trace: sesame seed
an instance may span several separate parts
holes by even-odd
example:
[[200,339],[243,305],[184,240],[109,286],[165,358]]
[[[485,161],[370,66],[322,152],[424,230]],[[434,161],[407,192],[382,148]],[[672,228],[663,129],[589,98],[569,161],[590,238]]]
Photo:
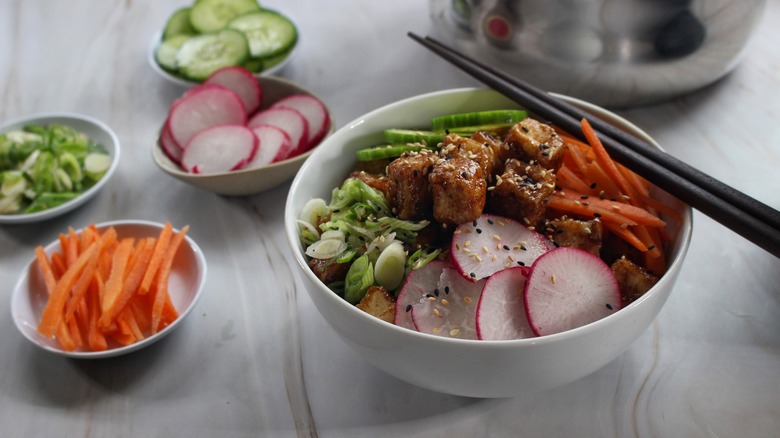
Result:
[[440,328],[438,327],[436,327],[432,330],[434,334],[438,333],[440,332]]
[[443,305],[447,306],[449,303],[450,302],[446,299],[442,299],[441,301],[442,305]]
[[517,264],[520,266],[525,266],[525,263],[522,261],[517,261]]
[[481,234],[482,232],[482,230],[478,228],[475,230],[478,234]]
[[468,245],[469,247],[471,243],[470,240],[466,240],[464,243],[464,246],[468,247]]
[[494,233],[493,238],[494,240],[499,241],[501,240],[501,237],[499,235],[495,234]]
[[440,294],[440,292],[438,288],[434,290],[434,295],[438,297]]
[[459,334],[460,330],[458,329],[454,329],[450,331],[450,335],[453,336],[457,336]]
[[613,308],[611,304],[607,303],[606,306],[609,310],[612,310]]
[[441,316],[439,310],[435,308],[433,310],[434,315],[438,317]]
[[406,307],[405,311],[408,312],[410,312],[412,308],[412,305],[410,304],[409,303]]
[[487,222],[492,225],[494,224],[494,223],[493,219],[487,219]]
[[464,302],[466,302],[468,304],[472,303],[472,301],[471,297],[467,297],[469,296],[465,297],[464,298]]
[[437,300],[436,299],[436,298],[432,296],[430,297],[428,297],[427,300],[432,302]]
[[489,253],[489,250],[487,246],[483,246],[483,248],[482,248],[484,253]]
[[449,294],[450,289],[449,286],[445,286],[444,290],[445,292],[445,294]]
[[551,283],[554,284],[556,283],[556,279],[555,275],[551,275]]

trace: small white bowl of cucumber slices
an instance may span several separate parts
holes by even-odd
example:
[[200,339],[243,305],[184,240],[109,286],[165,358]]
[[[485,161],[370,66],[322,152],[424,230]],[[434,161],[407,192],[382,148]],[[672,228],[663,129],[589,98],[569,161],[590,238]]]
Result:
[[0,224],[12,224],[31,223],[50,219],[71,211],[87,202],[105,185],[117,168],[120,154],[120,143],[115,133],[103,122],[92,117],[70,113],[48,113],[8,121],[0,127]]
[[271,75],[283,69],[293,57],[299,40],[299,30],[295,22],[284,13],[262,7],[256,0],[199,0],[191,5],[177,9],[168,18],[162,31],[154,36],[149,52],[149,62],[153,69],[170,81],[186,86],[202,82],[216,70],[230,66],[242,66],[256,75]]

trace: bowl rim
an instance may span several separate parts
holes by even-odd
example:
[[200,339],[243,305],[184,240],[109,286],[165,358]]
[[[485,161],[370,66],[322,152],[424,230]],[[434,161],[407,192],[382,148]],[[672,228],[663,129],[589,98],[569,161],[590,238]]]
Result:
[[[39,341],[30,333],[30,328],[23,327],[27,321],[20,317],[17,313],[20,306],[19,301],[29,295],[31,289],[22,287],[29,281],[29,273],[36,261],[35,256],[26,264],[15,285],[11,295],[10,311],[14,324],[20,333],[30,342],[41,349],[61,356],[78,359],[96,359],[114,357],[136,351],[155,343],[176,329],[192,311],[202,296],[205,286],[207,275],[207,263],[202,250],[196,242],[189,235],[185,235],[184,242],[194,256],[197,276],[197,288],[188,307],[180,310],[178,318],[162,330],[133,344],[108,349],[104,351],[67,351]],[[152,221],[130,219],[128,220],[115,220],[94,224],[99,229],[128,226],[133,227],[140,227],[148,229],[162,229],[164,224]],[[55,239],[44,246],[45,251],[49,253],[59,246],[59,240]],[[79,234],[84,228],[75,231]],[[179,230],[174,228],[174,232]]]
[[[683,221],[679,224],[677,253],[668,266],[667,271],[651,289],[641,297],[619,311],[591,323],[562,332],[538,337],[506,340],[478,340],[443,337],[411,330],[380,319],[358,309],[327,288],[314,274],[308,266],[301,250],[297,224],[298,212],[293,211],[293,194],[297,192],[302,184],[303,174],[318,161],[316,156],[324,152],[315,152],[313,159],[305,162],[294,179],[290,187],[285,207],[284,225],[289,246],[297,263],[310,283],[317,286],[317,290],[309,293],[323,293],[327,300],[347,312],[354,312],[360,318],[385,326],[399,336],[403,336],[423,342],[442,342],[453,345],[465,345],[479,349],[489,349],[528,346],[542,343],[549,344],[564,342],[576,337],[598,331],[604,324],[610,324],[614,320],[628,317],[639,308],[646,306],[651,297],[659,293],[662,285],[673,280],[683,263],[690,245],[692,234],[692,208],[688,205],[681,205]],[[417,101],[431,99],[445,95],[478,92],[499,93],[489,88],[477,87],[461,87],[430,92],[409,97],[384,105],[356,118],[338,130],[321,144],[318,151],[326,151],[329,143],[342,141],[341,136],[349,136],[348,132],[364,123],[366,119],[375,118],[377,114],[400,106],[410,105]],[[597,116],[617,125],[622,129],[628,129],[660,149],[664,150],[650,135],[628,120],[609,110],[577,98],[555,93],[550,93],[562,99],[579,106]]]
[[[47,112],[16,118],[3,123],[0,127],[0,133],[7,132],[12,127],[32,123],[41,123],[46,120],[57,119],[67,119],[90,124],[107,135],[111,140],[111,153],[112,161],[105,175],[94,185],[73,199],[55,207],[38,212],[26,214],[0,214],[0,225],[7,224],[17,224],[38,222],[56,217],[71,211],[86,202],[97,194],[108,182],[118,167],[121,155],[121,146],[117,135],[106,123],[92,116],[70,112]],[[88,137],[94,141],[93,135]]]

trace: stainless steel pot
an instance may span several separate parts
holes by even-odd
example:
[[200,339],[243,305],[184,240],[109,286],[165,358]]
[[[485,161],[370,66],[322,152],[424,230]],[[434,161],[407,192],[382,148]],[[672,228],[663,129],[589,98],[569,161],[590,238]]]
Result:
[[470,55],[548,90],[577,97],[606,107],[621,108],[663,101],[697,89],[716,81],[736,67],[766,5],[766,0],[429,0],[430,13],[434,24],[434,36]]

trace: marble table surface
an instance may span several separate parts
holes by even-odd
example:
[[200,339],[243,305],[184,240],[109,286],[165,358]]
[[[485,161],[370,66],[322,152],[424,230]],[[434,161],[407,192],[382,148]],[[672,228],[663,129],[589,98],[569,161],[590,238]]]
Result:
[[[655,323],[622,355],[597,372],[571,384],[531,396],[502,399],[471,399],[438,394],[403,383],[363,362],[320,317],[292,270],[293,260],[282,233],[283,208],[289,183],[259,195],[230,198],[195,189],[162,173],[151,160],[151,147],[170,102],[184,91],[155,74],[146,61],[151,39],[182,1],[125,0],[120,2],[76,0],[55,2],[0,0],[0,120],[53,111],[73,111],[97,117],[114,128],[123,146],[122,161],[115,176],[95,199],[65,216],[34,225],[0,226],[0,437],[82,436],[87,437],[266,437],[449,436],[762,437],[780,435],[780,261],[696,211],[692,244],[677,285]],[[15,330],[9,307],[12,288],[36,245],[52,241],[66,228],[119,219],[139,219],[188,225],[210,263],[205,293],[193,312],[174,333],[149,348],[118,358],[88,361],[66,359],[38,349]],[[342,126],[361,114],[398,99],[440,89],[479,85],[410,41],[405,32],[431,33],[426,1],[373,2],[342,0],[319,2],[269,0],[265,4],[288,12],[302,27],[302,48],[282,75],[317,92],[332,109],[337,126]],[[772,206],[780,207],[777,172],[780,167],[780,47],[777,43],[780,2],[771,1],[739,67],[717,84],[669,102],[618,112],[652,135],[672,154]]]

